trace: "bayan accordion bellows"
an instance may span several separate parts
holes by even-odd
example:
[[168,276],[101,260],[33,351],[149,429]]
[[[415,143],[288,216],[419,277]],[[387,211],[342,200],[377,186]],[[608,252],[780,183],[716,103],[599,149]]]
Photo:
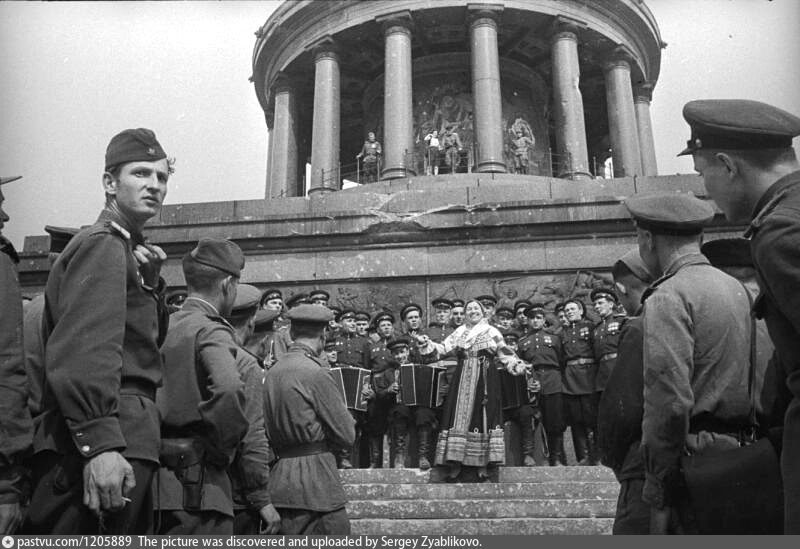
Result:
[[434,408],[441,406],[443,400],[439,390],[440,384],[444,382],[445,368],[431,365],[412,364],[400,365],[400,394],[402,403],[408,406],[423,406]]
[[371,372],[365,369],[353,367],[341,367],[339,368],[331,368],[330,372],[343,395],[347,408],[352,410],[363,411],[367,411],[367,402],[364,396],[364,389],[369,386]]

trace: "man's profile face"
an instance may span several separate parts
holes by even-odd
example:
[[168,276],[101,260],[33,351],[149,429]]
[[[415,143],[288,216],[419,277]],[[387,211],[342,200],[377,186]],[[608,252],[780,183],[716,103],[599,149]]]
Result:
[[155,162],[147,161],[128,162],[120,168],[117,178],[106,171],[103,178],[106,194],[114,196],[117,205],[123,215],[138,222],[142,223],[158,214],[167,193],[167,183],[169,176],[169,167],[166,158]]
[[330,350],[326,350],[325,352],[329,363],[334,364],[338,361],[338,351],[334,349]]
[[703,181],[707,192],[723,212],[729,221],[738,222],[750,221],[751,207],[744,198],[741,185],[737,178],[731,176],[731,173],[725,163],[717,158],[713,153],[706,151],[698,151],[693,154],[695,171],[703,177]]
[[558,320],[562,326],[568,326],[569,322],[565,313],[563,309],[561,310],[560,310],[556,313]]
[[280,298],[275,298],[266,301],[264,308],[268,310],[281,311],[283,307],[283,300]]
[[418,330],[421,325],[421,317],[419,311],[411,311],[407,313],[405,320],[407,329],[410,330]]

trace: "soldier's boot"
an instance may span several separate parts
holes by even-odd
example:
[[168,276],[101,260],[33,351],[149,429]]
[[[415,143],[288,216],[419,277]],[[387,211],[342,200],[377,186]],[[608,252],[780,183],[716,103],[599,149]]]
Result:
[[428,426],[420,426],[418,429],[418,446],[419,468],[421,470],[427,470],[432,467],[428,458],[431,442],[431,428]]
[[552,435],[548,437],[548,440],[550,451],[548,458],[548,462],[550,466],[566,465],[566,461],[564,453],[563,440],[563,435],[559,434],[560,435]]
[[395,452],[393,464],[393,468],[398,469],[405,468],[406,455],[408,440],[408,435],[407,424],[403,421],[398,421],[395,425],[393,437],[394,437],[394,444]]
[[572,428],[572,434],[574,447],[577,463],[579,465],[589,465],[589,450],[587,433],[585,427],[581,426],[577,427],[573,425]]
[[381,462],[383,442],[383,437],[369,437],[370,463],[369,468],[372,469],[381,468],[382,463]]
[[530,423],[524,423],[521,429],[521,439],[522,450],[524,457],[522,466],[529,467],[537,466],[534,457],[535,443],[534,432]]
[[339,469],[352,469],[353,466],[350,460],[351,452],[349,448],[345,449],[341,449],[339,456],[340,456],[340,464]]

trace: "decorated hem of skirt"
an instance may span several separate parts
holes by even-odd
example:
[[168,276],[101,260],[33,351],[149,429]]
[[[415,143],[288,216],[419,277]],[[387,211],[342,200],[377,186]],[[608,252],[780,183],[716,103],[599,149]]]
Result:
[[455,431],[451,430],[444,430],[440,432],[436,448],[435,465],[445,465],[449,462],[457,462],[467,466],[479,467],[494,464],[505,464],[505,449],[504,432],[502,426],[489,431],[489,433]]

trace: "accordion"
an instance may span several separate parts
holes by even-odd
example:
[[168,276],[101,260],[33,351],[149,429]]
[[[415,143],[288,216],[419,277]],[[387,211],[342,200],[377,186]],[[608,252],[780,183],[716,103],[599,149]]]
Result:
[[443,400],[439,388],[441,383],[446,383],[445,378],[446,368],[430,365],[412,364],[400,365],[400,392],[401,402],[408,406],[423,406],[432,408],[441,407]]
[[528,394],[528,390],[525,375],[515,376],[503,369],[499,370],[502,399],[502,406],[503,410],[514,409],[529,403]]
[[363,411],[367,411],[367,402],[364,396],[365,388],[369,387],[370,383],[370,371],[365,369],[353,367],[341,367],[339,368],[332,368],[329,370],[341,392],[344,398],[347,408],[352,410]]

